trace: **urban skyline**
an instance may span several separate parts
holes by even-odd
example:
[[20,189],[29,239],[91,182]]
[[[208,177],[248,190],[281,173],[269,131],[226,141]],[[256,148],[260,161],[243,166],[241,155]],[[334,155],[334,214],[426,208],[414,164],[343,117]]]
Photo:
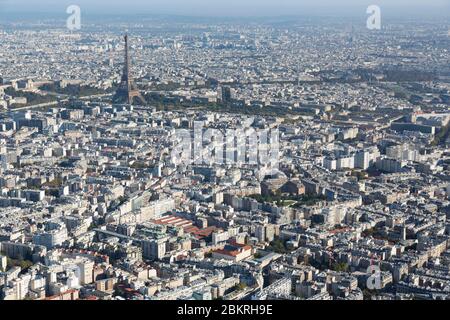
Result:
[[[213,315],[207,301],[259,301],[261,309],[246,309],[247,315],[273,312],[263,301],[285,300],[301,306],[302,301],[327,300],[450,300],[450,47],[450,22],[447,11],[442,16],[387,18],[385,2],[363,4],[353,20],[342,16],[287,16],[214,18],[204,1],[192,3],[205,8],[205,17],[134,14],[132,7],[117,18],[84,19],[90,5],[65,3],[56,17],[21,14],[19,9],[30,2],[21,0],[15,10],[7,0],[0,7],[20,13],[0,22],[0,306],[8,304],[2,300],[138,300],[153,301],[175,300],[183,303],[178,315]],[[205,307],[188,309],[192,301],[201,301]],[[434,1],[436,8],[445,8],[449,1]],[[278,3],[287,12],[292,0]],[[138,1],[128,3],[139,11]]]

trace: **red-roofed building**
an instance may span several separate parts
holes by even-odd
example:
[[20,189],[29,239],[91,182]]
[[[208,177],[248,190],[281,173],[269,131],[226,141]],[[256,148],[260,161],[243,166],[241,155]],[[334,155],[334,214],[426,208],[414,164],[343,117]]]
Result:
[[217,229],[215,226],[207,227],[209,228],[199,229],[198,227],[194,226],[192,221],[179,217],[172,215],[167,216],[151,221],[156,224],[163,225],[169,225],[171,226],[182,227],[186,233],[189,233],[193,235],[198,239],[203,239],[209,237]]
[[252,251],[252,247],[248,245],[244,245],[235,243],[231,244],[227,244],[223,249],[219,249],[212,252],[212,257],[215,259],[220,259],[231,260],[235,262],[241,261],[248,258],[252,256],[253,252]]
[[52,301],[61,300],[78,300],[79,298],[79,290],[72,289],[58,295],[48,297],[43,300],[46,300]]
[[168,225],[181,227],[185,228],[189,227],[193,225],[192,221],[188,220],[178,217],[171,215],[159,219],[153,220],[154,223],[162,225]]

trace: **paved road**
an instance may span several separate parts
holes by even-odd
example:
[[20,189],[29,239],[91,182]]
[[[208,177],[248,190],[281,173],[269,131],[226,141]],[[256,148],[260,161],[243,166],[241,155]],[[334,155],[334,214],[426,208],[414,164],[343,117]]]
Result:
[[[58,105],[60,103],[68,102],[69,100],[68,98],[57,101],[54,101],[46,103],[21,107],[7,110],[8,111],[3,111],[0,113],[5,113],[11,111],[17,111],[33,109],[54,106]],[[104,97],[113,95],[111,94],[113,93],[108,93],[106,94],[101,94],[88,96],[77,98],[80,100],[88,100],[90,99]]]

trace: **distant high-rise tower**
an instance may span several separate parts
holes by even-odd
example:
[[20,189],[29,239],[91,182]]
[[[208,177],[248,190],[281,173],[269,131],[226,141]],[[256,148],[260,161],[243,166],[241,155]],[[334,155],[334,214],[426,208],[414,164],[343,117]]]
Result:
[[231,87],[227,86],[223,86],[221,89],[221,97],[222,103],[226,104],[231,103],[234,98],[234,91]]
[[131,69],[131,63],[129,51],[128,36],[129,35],[125,35],[125,57],[123,73],[120,84],[113,99],[114,102],[119,103],[125,103],[132,104],[135,97],[137,99],[142,103],[145,104],[145,100],[139,91],[137,86],[134,82],[130,73]]

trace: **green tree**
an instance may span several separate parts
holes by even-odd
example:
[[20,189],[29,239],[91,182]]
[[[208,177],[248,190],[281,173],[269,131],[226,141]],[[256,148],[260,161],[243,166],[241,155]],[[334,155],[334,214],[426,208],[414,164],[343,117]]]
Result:
[[236,291],[242,291],[246,289],[247,287],[248,286],[244,283],[240,283],[236,285],[235,288]]
[[348,264],[344,263],[334,263],[332,267],[333,270],[339,272],[348,272],[349,267]]

